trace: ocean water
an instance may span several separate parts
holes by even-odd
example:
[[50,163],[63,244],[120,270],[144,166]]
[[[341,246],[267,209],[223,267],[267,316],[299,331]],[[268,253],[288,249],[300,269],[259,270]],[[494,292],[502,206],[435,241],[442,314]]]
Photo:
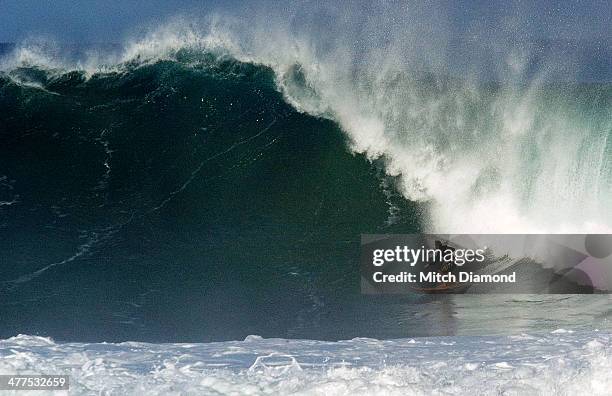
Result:
[[70,46],[61,43],[32,41],[1,46],[0,67],[0,325],[0,372],[69,371],[78,393],[112,392],[303,393],[457,393],[474,388],[485,394],[572,393],[573,389],[602,395],[609,387],[611,311],[608,295],[508,296],[362,296],[359,289],[359,242],[361,233],[609,233],[612,228],[612,95],[609,48],[606,44],[512,43],[460,43],[401,24],[357,24],[352,18],[338,18],[331,32],[307,23],[292,25],[271,19],[264,24],[217,16],[200,25],[177,19],[123,44]]

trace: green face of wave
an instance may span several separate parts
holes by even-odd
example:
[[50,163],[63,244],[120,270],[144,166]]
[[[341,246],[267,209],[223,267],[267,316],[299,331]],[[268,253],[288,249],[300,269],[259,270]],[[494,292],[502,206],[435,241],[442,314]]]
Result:
[[229,60],[213,61],[205,56],[196,65],[166,60],[147,65],[127,65],[121,71],[87,76],[83,73],[26,68],[16,69],[0,77],[0,160],[2,201],[15,203],[0,207],[3,258],[0,275],[3,284],[0,293],[4,301],[27,301],[24,305],[1,305],[2,338],[17,332],[51,334],[58,339],[109,340],[138,339],[156,341],[171,339],[192,340],[237,339],[254,332],[264,335],[333,338],[344,331],[324,318],[335,311],[339,318],[360,305],[357,273],[359,234],[367,232],[411,232],[419,229],[419,217],[414,206],[397,194],[378,166],[348,152],[344,136],[334,123],[294,111],[276,90],[271,70]]

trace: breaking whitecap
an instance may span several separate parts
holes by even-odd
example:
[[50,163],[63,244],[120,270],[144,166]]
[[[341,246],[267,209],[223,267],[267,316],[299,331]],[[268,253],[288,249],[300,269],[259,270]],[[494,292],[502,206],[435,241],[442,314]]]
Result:
[[582,394],[605,395],[612,389],[612,334],[602,332],[572,332],[559,329],[548,334],[487,337],[432,337],[383,341],[365,338],[334,342],[307,340],[267,339],[251,335],[243,341],[181,344],[156,344],[129,342],[115,344],[57,343],[48,338],[20,335],[0,342],[0,373],[5,374],[62,374],[70,376],[70,394],[154,395],[159,394],[299,394],[312,395],[339,394],[381,394],[402,395],[463,394],[467,392],[484,395],[515,394]]

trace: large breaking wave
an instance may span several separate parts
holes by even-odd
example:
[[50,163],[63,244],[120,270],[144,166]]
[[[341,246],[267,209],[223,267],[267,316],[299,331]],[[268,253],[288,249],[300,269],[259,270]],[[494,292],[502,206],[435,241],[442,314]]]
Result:
[[90,55],[71,66],[56,57],[52,59],[32,46],[23,46],[5,62],[5,69],[14,69],[20,65],[30,65],[56,69],[79,68],[91,75],[117,70],[129,73],[133,66],[169,61],[195,66],[210,54],[270,68],[286,101],[300,111],[336,121],[349,138],[352,151],[384,161],[387,174],[400,177],[399,190],[409,200],[429,203],[428,217],[421,220],[427,229],[444,232],[608,232],[612,224],[611,196],[612,176],[612,112],[610,83],[572,82],[572,63],[566,59],[560,75],[558,54],[535,54],[529,45],[507,45],[495,53],[499,57],[488,72],[474,71],[476,63],[457,69],[441,50],[449,45],[438,33],[424,40],[416,36],[428,33],[417,28],[393,27],[383,29],[366,26],[360,36],[349,40],[354,20],[340,20],[333,31],[317,31],[309,23],[298,26],[274,20],[266,26],[256,23],[247,26],[231,18],[214,17],[204,26],[177,21],[151,32],[142,39],[131,42],[113,56]]
[[[0,60],[0,204],[2,243],[0,296],[11,302],[0,307],[7,320],[2,334],[52,334],[59,339],[110,340],[236,339],[250,333],[272,336],[336,339],[357,336],[390,337],[483,332],[482,316],[458,319],[452,302],[427,301],[426,314],[401,304],[382,305],[359,297],[355,275],[359,233],[446,232],[608,232],[612,226],[611,83],[577,76],[582,72],[555,53],[537,53],[535,46],[486,41],[489,58],[480,53],[483,36],[474,43],[456,43],[429,25],[395,23],[391,12],[359,25],[350,13],[332,13],[330,24],[301,19],[217,16],[196,24],[180,19],[118,46],[69,48],[48,42],[28,42],[15,46]],[[518,309],[512,320],[494,315],[488,332],[552,325],[535,315],[524,322],[526,307],[511,301]],[[566,308],[599,320],[607,317],[603,300],[576,303],[554,313],[556,319],[565,320]],[[542,300],[524,302],[537,312]],[[367,310],[369,321],[354,321]]]

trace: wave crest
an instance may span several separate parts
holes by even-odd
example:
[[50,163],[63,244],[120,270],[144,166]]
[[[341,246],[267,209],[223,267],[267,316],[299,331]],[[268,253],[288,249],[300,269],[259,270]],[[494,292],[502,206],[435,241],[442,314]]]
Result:
[[[202,54],[216,54],[215,61],[228,57],[247,63],[269,67],[275,72],[277,86],[287,101],[299,111],[335,120],[347,134],[353,151],[385,162],[387,174],[399,177],[401,191],[407,199],[431,203],[426,228],[436,232],[509,233],[544,232],[612,232],[612,212],[609,203],[612,192],[612,124],[611,87],[604,84],[550,83],[545,65],[536,73],[529,72],[529,54],[514,48],[505,48],[496,69],[501,70],[494,82],[481,78],[480,72],[460,73],[442,51],[445,38],[439,35],[422,41],[417,36],[423,32],[395,27],[384,29],[389,35],[360,42],[349,37],[354,20],[340,21],[336,36],[331,37],[309,25],[296,26],[278,21],[263,23],[255,18],[248,26],[234,18],[214,16],[204,24],[175,21],[125,45],[120,52],[67,65],[44,57],[29,47],[21,47],[10,56],[9,69],[21,64],[35,64],[50,68],[79,68],[91,74],[167,60],[196,66],[202,62]],[[477,65],[470,65],[463,71],[478,69]],[[375,27],[365,26],[366,33],[374,31]]]

